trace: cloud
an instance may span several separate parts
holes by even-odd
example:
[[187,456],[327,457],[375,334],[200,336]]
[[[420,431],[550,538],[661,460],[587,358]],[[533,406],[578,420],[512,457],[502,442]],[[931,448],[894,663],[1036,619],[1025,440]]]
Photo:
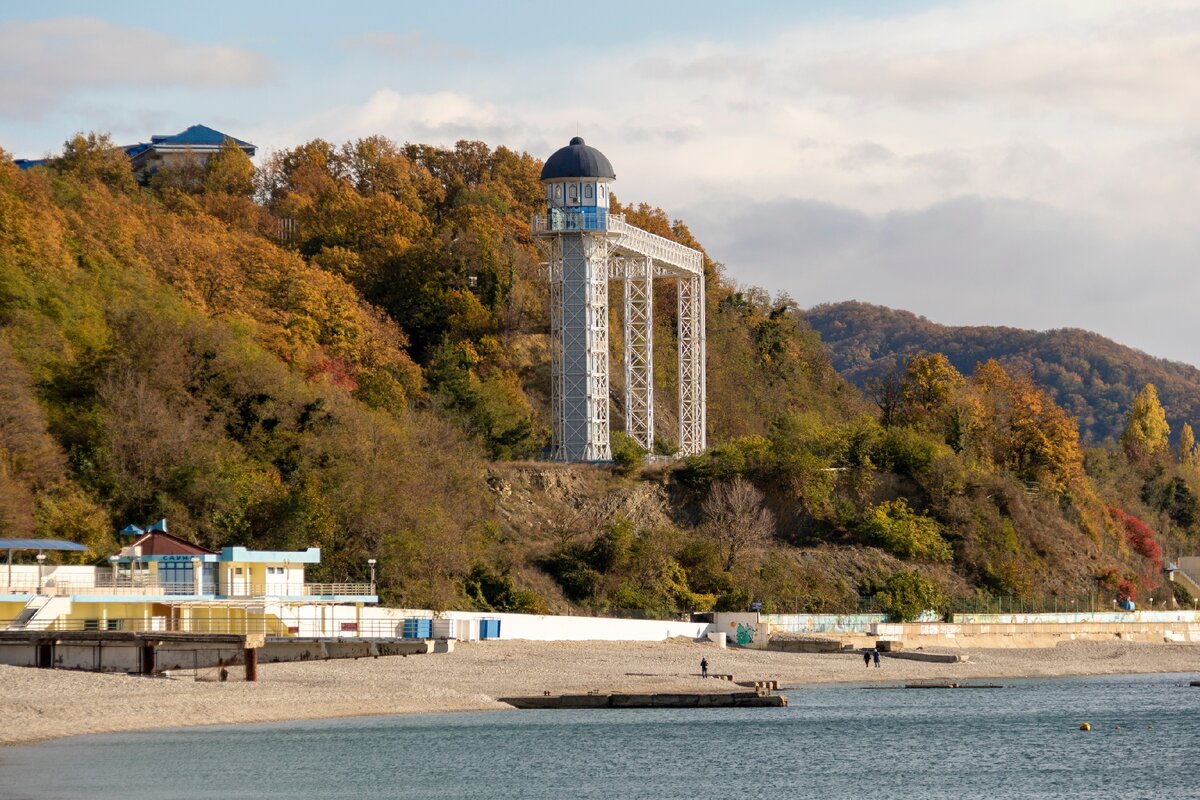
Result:
[[353,50],[365,49],[385,55],[393,59],[403,61],[417,61],[440,60],[470,61],[479,58],[479,53],[471,48],[433,39],[422,33],[413,31],[404,33],[372,32],[342,39],[343,47]]
[[419,93],[402,93],[389,88],[374,92],[361,103],[335,108],[285,128],[252,131],[261,145],[279,149],[288,148],[308,139],[317,138],[338,142],[379,133],[400,142],[408,141],[451,146],[460,139],[481,139],[494,144],[509,143],[525,134],[512,119],[492,104],[478,101],[466,94],[450,91]]
[[49,20],[0,23],[0,116],[38,117],[73,93],[100,88],[208,88],[249,87],[261,84],[271,72],[268,61],[259,54],[223,45],[191,45],[149,30],[119,26],[102,20],[90,18],[65,18]]
[[1100,30],[1076,40],[1032,34],[974,47],[949,47],[928,51],[889,53],[835,53],[816,60],[806,70],[815,84],[827,91],[846,96],[889,100],[921,108],[942,104],[995,103],[1059,112],[1082,109],[1123,120],[1194,121],[1200,119],[1200,86],[1193,77],[1200,73],[1200,31],[1154,30],[1122,38],[1103,38]]
[[1022,200],[963,195],[919,209],[874,215],[819,201],[795,199],[761,203],[742,200],[731,215],[724,204],[683,209],[691,228],[715,258],[735,266],[730,273],[744,281],[788,292],[801,306],[855,299],[906,309],[946,324],[1000,324],[1039,329],[1080,326],[1154,354],[1200,364],[1200,318],[1191,308],[1200,291],[1200,276],[1194,269],[1200,234],[1188,232],[1172,237],[1111,228],[1101,218]]

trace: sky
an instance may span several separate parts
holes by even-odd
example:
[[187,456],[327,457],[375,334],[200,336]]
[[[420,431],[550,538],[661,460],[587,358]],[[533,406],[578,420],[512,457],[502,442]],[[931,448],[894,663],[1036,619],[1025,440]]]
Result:
[[372,134],[442,146],[473,138],[546,157],[577,133],[608,156],[618,176],[613,191],[624,202],[648,202],[685,221],[731,280],[789,295],[801,307],[852,299],[906,309],[944,324],[987,324],[1039,329],[1083,327],[1160,357],[1200,364],[1200,0],[1024,0],[636,3],[572,4],[368,2],[257,4],[47,2],[0,5],[0,146],[18,158],[54,153],[77,130],[107,131],[124,144],[202,123],[258,145],[260,156],[319,137],[336,143]]

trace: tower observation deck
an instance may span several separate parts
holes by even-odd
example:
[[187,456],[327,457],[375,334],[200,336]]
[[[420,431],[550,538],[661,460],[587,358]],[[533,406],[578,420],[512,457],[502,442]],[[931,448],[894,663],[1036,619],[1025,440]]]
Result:
[[706,448],[704,270],[702,253],[627,223],[623,215],[609,213],[609,184],[616,176],[603,153],[576,137],[547,160],[541,174],[548,212],[532,219],[532,232],[549,251],[551,297],[552,459],[562,461],[602,461],[611,459],[609,410],[609,282],[623,283],[623,314],[626,433],[649,451],[654,445],[653,292],[656,278],[676,281],[677,311],[679,453],[688,456]]

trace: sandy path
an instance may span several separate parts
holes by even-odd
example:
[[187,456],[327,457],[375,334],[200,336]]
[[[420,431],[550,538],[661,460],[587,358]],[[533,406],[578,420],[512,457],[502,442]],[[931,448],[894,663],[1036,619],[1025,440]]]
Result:
[[715,645],[674,640],[650,643],[500,641],[459,645],[454,653],[372,659],[261,665],[258,684],[195,682],[191,676],[163,679],[0,666],[0,744],[16,744],[77,734],[205,724],[236,723],[380,714],[512,709],[493,698],[509,695],[599,691],[721,691],[730,688],[724,681],[703,681],[696,675],[701,657],[707,658],[714,673],[732,673],[737,680],[778,679],[784,685],[846,681],[966,679],[1195,671],[1200,679],[1200,645],[1075,642],[1048,649],[972,650],[968,663],[936,664],[884,659],[881,669],[864,669],[860,655],[816,655],[718,649]]

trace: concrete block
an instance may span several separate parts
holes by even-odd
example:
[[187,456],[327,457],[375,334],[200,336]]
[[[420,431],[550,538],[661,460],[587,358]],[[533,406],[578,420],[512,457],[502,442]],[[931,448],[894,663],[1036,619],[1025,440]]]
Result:
[[558,698],[559,702],[557,707],[566,709],[569,708],[603,708],[609,706],[609,695],[564,695]]

